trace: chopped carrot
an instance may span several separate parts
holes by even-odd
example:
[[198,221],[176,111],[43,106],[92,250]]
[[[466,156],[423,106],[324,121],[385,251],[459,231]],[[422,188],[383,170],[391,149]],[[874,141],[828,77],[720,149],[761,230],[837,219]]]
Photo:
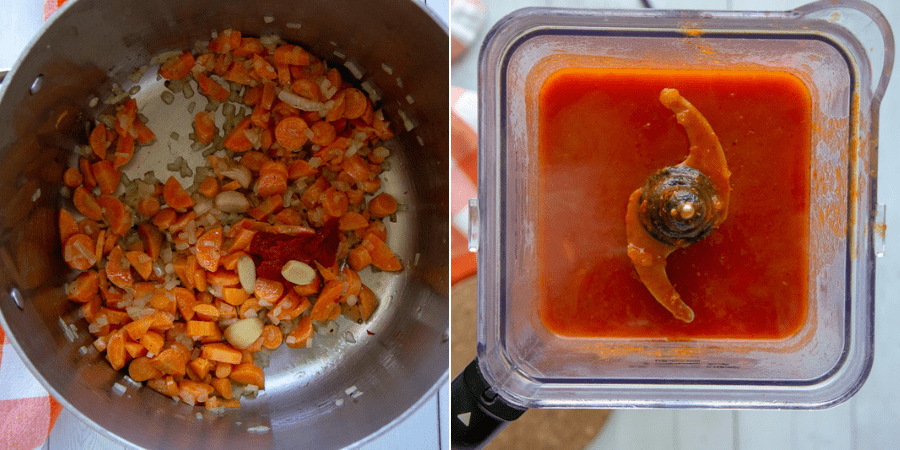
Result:
[[278,47],[274,53],[274,59],[276,63],[292,65],[308,65],[310,62],[310,56],[302,47],[286,44]]
[[254,82],[254,78],[246,66],[245,66],[243,61],[234,61],[223,75],[223,78],[228,81],[235,82],[244,85],[250,85]]
[[208,271],[213,272],[217,270],[219,263],[221,249],[223,236],[222,235],[222,228],[215,228],[204,233],[196,242],[196,254],[197,260],[202,268]]
[[398,271],[402,269],[402,265],[394,254],[381,238],[370,232],[365,236],[360,246],[364,246],[371,256],[373,265],[381,270],[390,271]]
[[187,360],[179,349],[171,347],[162,351],[151,359],[151,366],[165,374],[177,377],[184,377],[186,373],[186,368]]
[[209,43],[208,48],[210,51],[221,54],[228,53],[240,47],[242,42],[242,37],[240,31],[231,29],[227,29],[218,33],[214,39]]
[[346,108],[345,93],[342,91],[333,96],[331,100],[334,102],[332,107],[327,113],[325,119],[328,122],[334,122],[343,118]]
[[291,162],[288,166],[288,179],[292,180],[296,180],[303,177],[314,175],[317,173],[317,170],[313,168],[309,165],[309,162],[301,159]]
[[322,277],[317,273],[311,283],[304,285],[295,285],[294,290],[298,295],[303,297],[317,294],[321,287]]
[[93,266],[98,261],[94,252],[94,241],[88,236],[84,234],[78,233],[69,237],[64,246],[64,250],[63,254],[65,262],[72,268],[78,270],[86,270]]
[[263,88],[259,104],[264,108],[268,110],[273,110],[273,104],[276,97],[275,88],[276,87],[274,83],[263,81]]
[[134,120],[133,126],[137,135],[135,138],[135,141],[141,144],[147,144],[155,140],[155,135],[153,131],[145,124],[139,120]]
[[101,208],[91,193],[86,190],[84,186],[80,186],[73,192],[73,203],[78,211],[85,216],[95,221],[102,220],[103,216]]
[[135,139],[129,134],[127,134],[118,138],[115,152],[115,156],[113,166],[116,168],[120,168],[129,162],[133,156],[135,148]]
[[326,320],[332,313],[334,308],[340,308],[338,302],[345,286],[345,282],[336,279],[330,281],[324,286],[315,303],[309,317],[313,320],[322,321]]
[[201,347],[201,356],[207,359],[219,362],[223,362],[231,364],[239,364],[242,356],[240,351],[224,343],[213,343],[209,344],[206,344]]
[[160,205],[158,201],[155,197],[145,197],[138,201],[137,208],[137,212],[141,215],[147,217],[153,217],[160,209]]
[[142,337],[148,333],[153,321],[152,317],[147,316],[131,322],[122,327],[127,332],[128,336],[131,340],[139,342]]
[[175,209],[184,209],[192,207],[195,203],[193,201],[178,181],[174,176],[170,176],[166,182],[163,189],[163,197],[166,204]]
[[236,288],[223,288],[222,293],[224,301],[233,306],[238,306],[245,302],[249,297],[249,295],[243,288],[240,287]]
[[193,311],[199,319],[209,321],[214,321],[218,320],[219,314],[219,310],[214,305],[206,303],[200,303],[192,306]]
[[264,389],[264,374],[261,368],[253,364],[248,364],[239,364],[233,367],[229,377],[232,380],[243,384],[256,386],[260,389]]
[[203,180],[198,188],[198,192],[208,198],[214,198],[220,191],[220,187],[217,178],[214,176],[209,176]]
[[284,286],[281,282],[269,280],[262,278],[257,278],[255,286],[254,295],[258,298],[266,301],[274,305],[281,297],[284,292]]
[[281,146],[289,150],[298,149],[304,145],[309,138],[304,132],[309,128],[306,122],[301,117],[285,117],[276,124],[275,131],[275,139]]
[[259,86],[254,86],[247,89],[244,95],[243,102],[248,106],[254,107],[259,103],[262,96],[263,89]]
[[102,195],[97,198],[97,203],[101,206],[103,215],[106,220],[110,225],[110,230],[121,236],[125,236],[132,227],[133,223],[131,215],[125,208],[124,204],[116,197],[109,195]]
[[170,375],[163,378],[152,378],[147,380],[147,386],[167,397],[176,397],[179,393],[178,386],[173,377]]
[[247,133],[250,132],[251,119],[248,117],[241,120],[229,134],[224,141],[223,145],[228,149],[237,152],[243,152],[253,149],[253,142],[248,138]]
[[145,223],[138,226],[138,232],[146,248],[146,252],[154,262],[156,261],[160,255],[162,243],[162,235],[157,228]]
[[67,209],[60,209],[59,214],[58,226],[60,233],[60,241],[63,245],[72,235],[79,233],[79,227],[72,214]]
[[361,287],[360,293],[358,297],[358,303],[361,315],[363,320],[368,320],[371,315],[374,311],[378,303],[373,291],[367,286],[363,284]]
[[350,267],[357,272],[369,266],[372,262],[371,256],[366,248],[360,245],[350,250],[348,254],[347,261]]
[[194,320],[187,320],[186,335],[192,337],[196,337],[213,336],[218,328],[218,325],[214,322]]
[[74,167],[70,167],[63,173],[63,181],[64,185],[70,188],[74,188],[79,186],[83,183],[83,178],[80,171]]
[[308,340],[312,338],[313,334],[313,329],[311,316],[304,316],[297,325],[297,326],[285,339],[286,345],[291,348],[301,348],[306,347]]
[[252,58],[252,62],[254,69],[259,77],[263,79],[268,79],[272,80],[277,79],[277,73],[274,67],[267,61],[256,53]]
[[262,346],[270,350],[275,350],[282,344],[283,338],[283,334],[280,328],[275,325],[268,324],[263,327],[262,337],[263,339]]
[[126,258],[144,280],[149,279],[152,273],[153,267],[152,268],[153,260],[146,253],[139,251],[130,251],[125,254]]
[[382,218],[396,212],[398,207],[397,203],[393,196],[387,193],[381,193],[370,200],[368,208],[373,217]]
[[95,270],[89,270],[78,275],[75,280],[68,284],[66,291],[68,299],[75,302],[84,303],[89,301],[98,294],[100,283],[100,276]]
[[364,114],[368,100],[362,92],[354,88],[349,88],[344,90],[345,96],[346,108],[343,116],[348,119],[355,119],[360,117]]
[[349,211],[342,215],[339,220],[339,229],[342,231],[351,231],[365,228],[370,224],[364,215],[354,211]]
[[191,52],[185,51],[182,55],[170,58],[162,64],[158,72],[162,77],[171,80],[175,80],[183,78],[189,74],[194,65],[195,60]]
[[204,111],[196,113],[194,120],[194,130],[197,141],[204,145],[210,144],[215,136],[216,130],[215,123],[212,115]]
[[290,65],[283,63],[277,63],[277,61],[275,65],[278,77],[278,83],[283,86],[290,85],[291,81]]
[[125,344],[125,348],[129,359],[133,359],[138,357],[145,356],[148,351],[138,343],[132,341],[126,340]]
[[111,144],[111,141],[107,139],[107,133],[108,129],[101,123],[96,126],[90,135],[89,144],[94,155],[102,160],[105,159],[107,150]]
[[227,378],[230,374],[233,365],[231,363],[221,362],[216,362],[215,376],[218,378]]
[[208,97],[217,101],[222,102],[226,100],[231,96],[230,91],[227,90],[217,82],[213,80],[201,73],[195,73],[194,76],[195,80],[197,81],[201,91]]
[[348,200],[346,194],[334,187],[330,187],[322,194],[321,201],[322,206],[326,213],[333,217],[339,217],[345,214],[348,209]]
[[309,127],[314,136],[310,138],[311,142],[317,145],[324,146],[333,142],[336,137],[336,132],[334,126],[327,122],[320,119]]
[[279,161],[266,161],[260,169],[257,190],[260,196],[265,197],[269,197],[283,194],[287,190],[288,168],[284,163]]
[[[212,379],[210,384],[214,387],[215,391],[219,393],[224,399],[232,399],[232,384],[230,379],[226,376],[224,377],[217,377]],[[218,364],[216,368],[216,374],[218,371]]]
[[248,213],[249,216],[257,220],[263,220],[267,215],[276,213],[283,208],[283,200],[280,195],[274,195],[267,198],[256,207],[251,209]]
[[206,377],[215,367],[214,363],[204,358],[198,357],[190,362],[189,365],[194,371],[201,379]]
[[162,373],[151,365],[151,359],[145,356],[134,358],[129,365],[129,375],[134,381],[141,382],[162,377]]
[[121,330],[117,330],[110,335],[106,350],[106,357],[114,369],[118,370],[124,367],[126,356],[124,332]]
[[229,286],[235,286],[239,284],[240,280],[236,272],[220,269],[218,271],[207,273],[207,282],[212,285],[228,287]]
[[152,223],[159,229],[164,230],[169,228],[175,221],[177,217],[177,214],[175,210],[170,208],[161,209],[158,213],[154,215],[152,219]]

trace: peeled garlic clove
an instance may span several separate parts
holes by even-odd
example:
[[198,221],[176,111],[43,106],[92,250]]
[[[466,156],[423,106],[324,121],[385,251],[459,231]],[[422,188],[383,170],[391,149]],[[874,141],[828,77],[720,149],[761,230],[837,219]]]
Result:
[[292,260],[286,263],[283,267],[281,273],[285,280],[297,285],[306,285],[312,283],[315,278],[315,270],[307,264],[300,261]]
[[247,212],[250,208],[250,202],[242,193],[235,191],[224,191],[217,194],[214,201],[216,208],[227,213],[240,213]]
[[256,280],[256,267],[252,258],[248,256],[242,256],[238,261],[237,266],[237,270],[239,277],[240,283],[243,288],[248,294],[252,294],[255,290]]
[[254,343],[261,336],[263,329],[263,322],[258,318],[246,318],[233,323],[224,331],[224,336],[231,345],[238,349],[245,349]]

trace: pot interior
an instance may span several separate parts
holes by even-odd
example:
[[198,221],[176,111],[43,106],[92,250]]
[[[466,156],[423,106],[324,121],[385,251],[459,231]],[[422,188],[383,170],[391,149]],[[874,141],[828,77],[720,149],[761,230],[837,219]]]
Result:
[[[71,3],[55,15],[3,83],[0,110],[0,192],[8,200],[0,216],[2,264],[0,311],[3,326],[25,361],[56,399],[77,412],[89,423],[125,441],[145,447],[172,448],[208,446],[293,447],[298,442],[320,442],[331,448],[349,445],[378,434],[421,402],[447,375],[448,343],[447,163],[447,33],[418,3],[389,1],[347,2],[308,0],[301,7],[291,2],[144,1]],[[195,168],[203,158],[187,148],[191,126],[186,104],[194,100],[201,109],[206,98],[198,95],[182,104],[162,105],[158,98],[165,87],[152,66],[136,84],[127,78],[160,52],[188,49],[215,30],[234,28],[246,35],[278,34],[286,41],[299,44],[351,78],[349,66],[363,69],[357,82],[373,85],[397,136],[389,142],[391,170],[383,176],[383,187],[407,207],[388,228],[389,243],[406,268],[398,274],[360,272],[363,281],[373,289],[381,303],[369,322],[359,325],[340,318],[336,334],[315,337],[313,347],[297,350],[281,347],[271,355],[264,393],[221,416],[164,397],[148,388],[128,385],[93,348],[85,320],[76,318],[77,305],[67,302],[63,286],[73,275],[61,259],[55,211],[70,202],[59,195],[63,170],[72,162],[74,145],[86,143],[85,122],[114,109],[103,102],[115,82],[126,91],[137,84],[142,89],[133,96],[158,138],[153,145],[139,149],[124,173],[134,180],[148,170],[162,171],[176,156],[183,156]],[[61,324],[74,324],[78,331],[74,342],[67,339]],[[350,399],[344,391],[354,385],[364,395]],[[258,425],[271,428],[261,434],[246,431]],[[121,396],[112,391],[116,382],[127,387]],[[182,136],[180,143],[168,137],[173,130]],[[92,97],[101,99],[96,107],[88,107]]]

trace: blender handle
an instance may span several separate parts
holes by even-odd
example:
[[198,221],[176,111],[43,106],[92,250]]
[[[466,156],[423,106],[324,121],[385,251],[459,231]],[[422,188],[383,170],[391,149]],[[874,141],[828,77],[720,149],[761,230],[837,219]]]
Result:
[[509,422],[520,417],[527,409],[509,403],[491,389],[481,372],[476,357],[451,383],[451,448],[455,450],[472,449],[481,449],[491,441],[496,434],[503,430]]

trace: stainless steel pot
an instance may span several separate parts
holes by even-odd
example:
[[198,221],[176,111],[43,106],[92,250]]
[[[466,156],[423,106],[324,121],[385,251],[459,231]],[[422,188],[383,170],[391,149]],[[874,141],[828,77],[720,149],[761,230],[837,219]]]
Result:
[[[354,1],[316,0],[295,1],[133,0],[97,1],[79,0],[66,5],[47,24],[2,83],[0,98],[0,225],[0,322],[22,359],[53,396],[94,428],[123,442],[150,448],[337,448],[365,442],[400,421],[435,391],[448,374],[448,160],[447,31],[415,1],[381,0]],[[128,385],[91,346],[86,323],[75,316],[76,308],[65,299],[63,284],[71,274],[60,257],[55,211],[67,201],[59,195],[62,175],[76,142],[84,142],[85,122],[110,108],[102,103],[89,108],[91,97],[106,98],[113,82],[129,90],[131,73],[159,52],[193,47],[194,42],[229,27],[250,35],[276,33],[338,66],[348,61],[365,71],[359,81],[375,84],[397,132],[386,189],[410,207],[389,228],[390,243],[407,267],[398,275],[364,272],[362,279],[374,289],[382,303],[366,326],[344,322],[338,334],[321,338],[311,349],[279,349],[272,356],[263,395],[220,417],[164,397],[151,390]],[[140,82],[139,105],[158,95],[163,86],[149,73]],[[149,107],[150,125],[181,123]],[[170,130],[158,129],[157,152],[163,152]],[[74,324],[79,331],[73,341],[66,338],[62,324]],[[159,156],[135,164],[151,167],[168,159]],[[364,395],[349,399],[344,389],[355,385]],[[113,391],[116,382],[127,387],[122,396]],[[344,331],[350,331],[357,343],[345,342]],[[264,432],[247,432],[258,425],[271,428]]]

